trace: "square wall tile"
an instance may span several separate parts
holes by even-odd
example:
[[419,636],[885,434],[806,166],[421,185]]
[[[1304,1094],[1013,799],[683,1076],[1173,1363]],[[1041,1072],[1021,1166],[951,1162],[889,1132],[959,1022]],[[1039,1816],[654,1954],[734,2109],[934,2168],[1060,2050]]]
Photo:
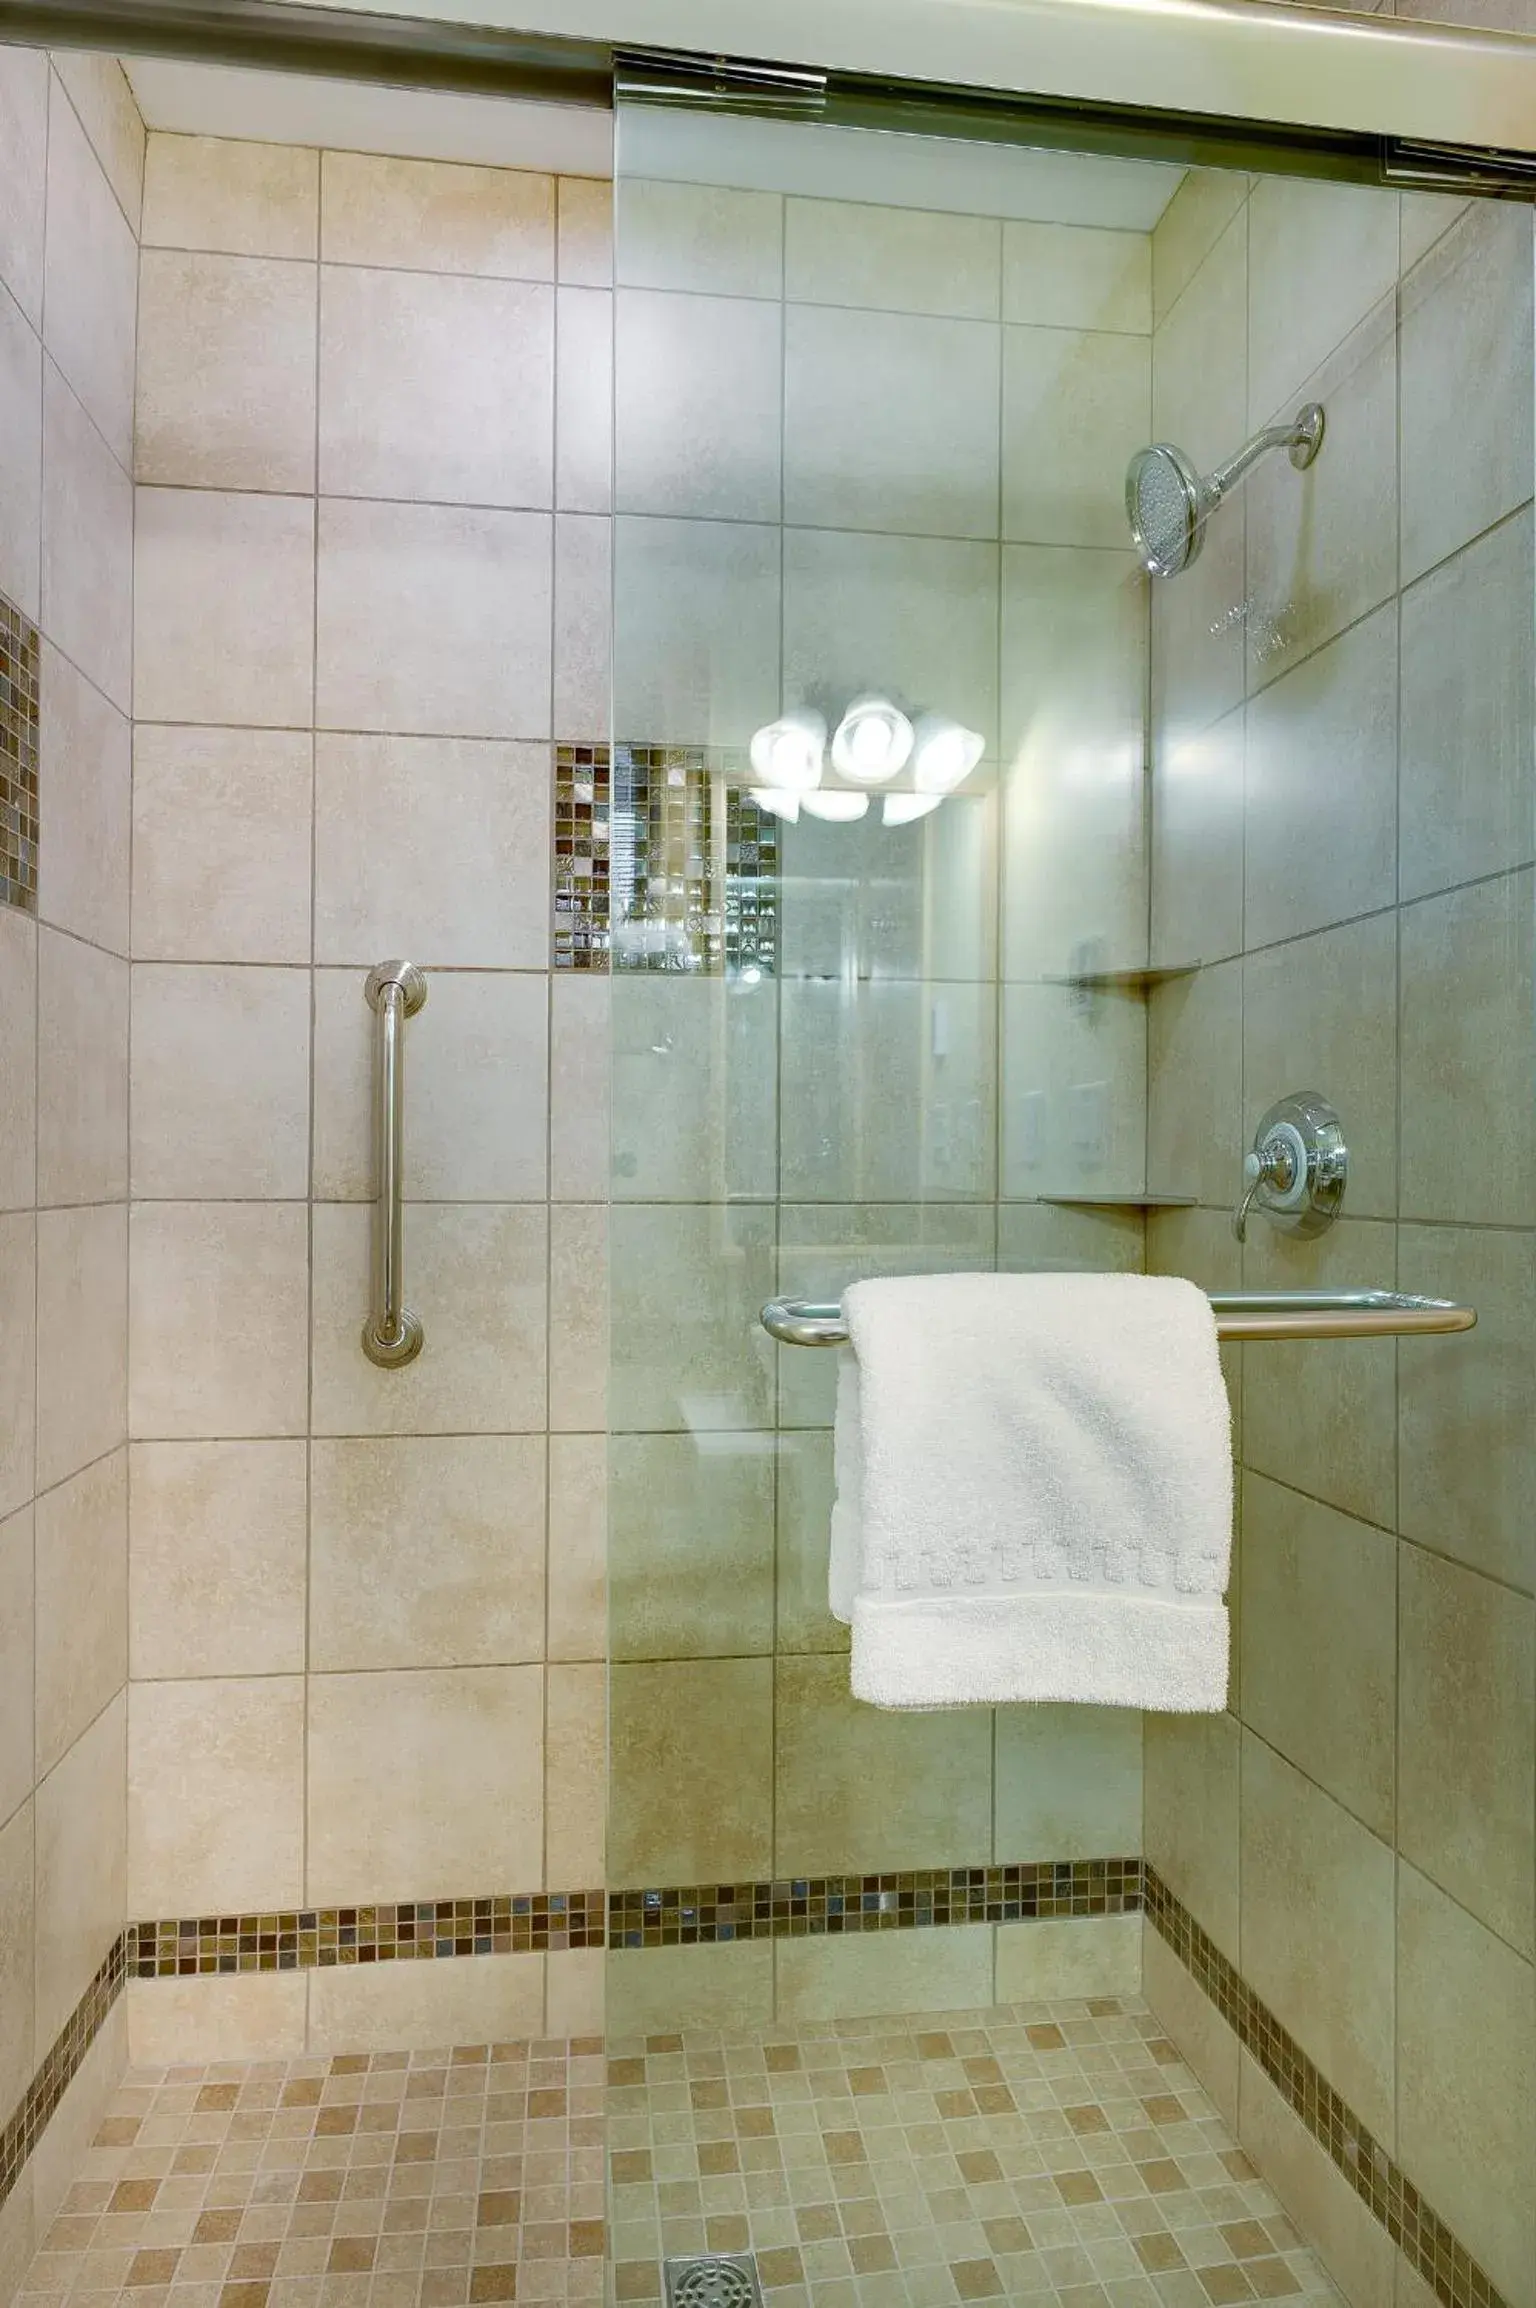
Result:
[[38,908],[40,920],[122,955],[128,951],[132,735],[130,721],[47,643],[42,654],[40,755],[47,766],[47,833],[39,852]]
[[542,173],[327,150],[322,160],[320,253],[325,261],[530,280],[549,280],[554,270],[555,179]]
[[554,293],[548,286],[326,264],[320,272],[320,488],[332,496],[404,498],[485,506],[547,507],[552,501],[554,394]]
[[37,1362],[37,1219],[31,1209],[0,1217],[0,1512],[8,1515],[31,1502],[35,1488]]
[[607,1428],[610,1354],[610,1234],[607,1209],[600,1205],[554,1205],[549,1209],[549,1424],[552,1431],[599,1432]]
[[1150,1191],[1194,1195],[1202,1204],[1224,1202],[1242,1165],[1241,1120],[1243,992],[1242,964],[1235,961],[1203,969],[1153,988],[1148,999],[1148,1103],[1147,1182]]
[[310,2057],[359,2048],[378,2051],[429,2050],[451,2043],[524,2041],[537,2036],[543,2024],[546,1957],[536,1954],[338,1967],[312,1976],[307,2044]]
[[780,455],[782,412],[781,312],[777,304],[626,288],[617,291],[615,305],[615,504],[622,512],[754,522],[780,518]]
[[1002,226],[1003,318],[1009,322],[1147,335],[1151,330],[1151,236],[1145,233],[1010,220]]
[[50,639],[124,713],[133,705],[134,662],[135,510],[132,482],[78,401],[51,365],[44,363],[41,622]]
[[742,1431],[772,1426],[773,1347],[755,1317],[774,1288],[774,1212],[749,1206],[615,1205],[611,1215],[612,1318],[611,1423],[613,1431]]
[[[1247,1364],[1243,1401],[1243,1450],[1246,1463],[1364,1521],[1390,1528],[1395,1500],[1395,1345],[1391,1339],[1269,1344],[1260,1370]],[[1242,1287],[1247,1290],[1321,1290],[1356,1287],[1391,1287],[1395,1261],[1391,1224],[1344,1217],[1322,1239],[1291,1238],[1266,1225],[1250,1231],[1243,1255]]]
[[557,269],[559,281],[602,288],[611,285],[613,185],[608,178],[587,178],[563,175],[556,179],[557,209]]
[[1509,2299],[1529,2297],[1530,2273],[1536,2262],[1536,2201],[1528,2181],[1536,2151],[1536,1980],[1531,1966],[1410,1866],[1400,1869],[1397,1919],[1399,2156],[1408,2174]]
[[555,1199],[572,1201],[603,1201],[608,1197],[610,1176],[610,982],[600,975],[559,974],[551,982],[550,1191]]
[[1536,1374],[1525,1351],[1525,1316],[1536,1288],[1536,1241],[1527,1233],[1403,1225],[1399,1230],[1398,1287],[1414,1293],[1460,1298],[1478,1308],[1478,1326],[1471,1334],[1401,1341],[1399,1349],[1399,1530],[1436,1551],[1529,1594],[1536,1591],[1536,1529],[1527,1510],[1536,1476]]
[[146,138],[145,126],[123,66],[116,57],[98,52],[64,49],[51,53],[52,67],[82,125],[121,210],[134,234],[138,234],[142,209]]
[[993,1936],[990,1930],[971,1927],[935,1928],[883,1934],[857,1933],[844,1938],[784,1939],[774,1944],[775,2018],[781,2024],[825,2023],[874,2014],[979,2009],[993,2003]]
[[[1062,1997],[1141,1996],[1142,1990],[1142,1924],[1139,1915],[1128,1914],[1091,1917],[1047,1918],[996,1927],[995,2001],[1037,2001]],[[1187,2038],[1180,2038],[1181,2053],[1188,2058]]]
[[136,500],[134,701],[137,717],[150,721],[283,727],[307,726],[311,720],[314,659],[314,505],[303,498],[197,489],[140,488]]
[[543,1799],[543,1668],[529,1665],[312,1676],[309,1686],[307,1899],[315,1904],[537,1888],[542,1871]]
[[1193,168],[1188,171],[1151,235],[1155,318],[1159,323],[1171,309],[1239,209],[1246,203],[1252,181],[1245,172]]
[[996,751],[999,557],[995,545],[965,539],[896,537],[806,528],[784,531],[783,699],[786,705],[824,704],[834,722],[850,698],[869,690],[891,692],[914,709],[942,712],[985,736],[989,756]]
[[1401,291],[1402,497],[1402,576],[1407,583],[1529,498],[1533,487],[1532,432],[1532,221],[1521,207],[1478,201],[1405,278]]
[[304,1669],[308,1525],[307,1449],[302,1441],[135,1442],[129,1453],[132,1538],[130,1574],[130,1662],[135,1681],[294,1674]]
[[208,250],[253,257],[314,259],[317,249],[320,154],[303,147],[154,132],[147,141],[141,237],[144,248]]
[[[542,974],[444,970],[429,975],[427,1002],[406,1027],[408,1058],[406,1184],[412,1197],[464,1202],[541,1199],[546,1191],[547,1144],[548,986]],[[316,1092],[314,1193],[326,1199],[374,1199],[373,1082],[377,1021],[365,998],[363,971],[324,970],[315,975]]]
[[555,520],[554,722],[557,733],[602,738],[610,727],[613,689],[613,602],[612,523],[606,516],[560,513]]
[[706,1201],[773,1196],[777,1180],[779,992],[775,982],[620,972],[610,980],[612,1193],[619,1201]]
[[[551,767],[547,745],[330,735],[316,745],[316,959],[368,967],[402,950],[422,968],[545,969],[549,952]],[[412,842],[398,839],[403,824],[417,828]]]
[[316,1204],[313,1214],[314,1302],[312,1429],[317,1434],[537,1432],[546,1422],[547,1224],[542,1206],[407,1203],[404,1222],[409,1303],[424,1324],[425,1342],[418,1360],[399,1370],[380,1370],[364,1357],[359,1336],[369,1308],[369,1243],[372,1211],[363,1205]]
[[43,363],[40,342],[12,297],[0,293],[0,498],[7,511],[0,540],[0,589],[29,619],[38,617],[40,597],[42,422]]
[[[1524,1226],[1536,1221],[1536,1130],[1529,1093],[1532,1049],[1533,875],[1527,870],[1403,908],[1401,919],[1402,1210],[1406,1217]],[[1448,1135],[1447,1116],[1458,1117],[1463,1127]]]
[[1398,203],[1393,192],[1296,177],[1256,178],[1248,209],[1250,294],[1249,307],[1249,421],[1253,428],[1280,419],[1283,404],[1300,397],[1301,385],[1394,285],[1398,266]]
[[126,1453],[121,1447],[38,1499],[35,1511],[36,1577],[35,1769],[40,1777],[49,1772],[122,1687],[128,1674],[128,1487]]
[[1124,476],[1130,455],[1146,442],[1150,413],[1151,373],[1149,339],[1096,331],[1016,326],[1003,332],[1002,503],[1003,536],[1023,543],[1123,547],[1125,539]]
[[611,509],[613,449],[613,299],[607,290],[563,286],[556,299],[555,502],[563,510],[606,514]]
[[128,1233],[126,1209],[121,1204],[43,1211],[37,1220],[37,1485],[43,1491],[117,1446],[126,1434],[128,1331]]
[[130,2055],[135,2066],[159,2066],[217,2060],[286,2060],[303,2056],[306,2042],[306,2016],[311,1974],[295,1971],[284,1973],[205,1975],[172,1980],[129,1980],[125,1995]]
[[540,1659],[544,1651],[545,1447],[541,1437],[462,1436],[316,1440],[311,1447],[309,1665],[315,1671],[505,1664]]
[[1145,1719],[1145,1856],[1220,1948],[1235,1961],[1239,1946],[1239,1826],[1240,1728],[1230,1715],[1184,1716],[1149,1713]]
[[849,1629],[832,1617],[829,1605],[830,1522],[835,1493],[831,1433],[818,1430],[801,1433],[781,1433],[776,1439],[776,1580],[774,1650],[780,1655],[809,1652],[844,1653],[849,1649]]
[[605,1879],[607,1669],[599,1663],[551,1666],[546,1675],[545,1881],[551,1889],[601,1884]]
[[134,1916],[191,1915],[297,1907],[303,1898],[304,1679],[295,1675],[134,1683],[129,1694],[129,1825],[128,1908]]
[[9,45],[0,51],[0,237],[0,278],[35,327],[40,321],[42,304],[48,101],[50,76],[48,55],[42,50]]
[[38,1786],[34,1803],[36,1952],[33,2063],[40,2065],[106,1957],[131,1906],[125,1883],[126,1694],[119,1691]]
[[795,979],[782,984],[780,1191],[798,1201],[916,1201],[926,1198],[990,1200],[995,1190],[996,989],[988,985],[867,982],[851,987],[841,979]]
[[[34,1755],[34,1516],[30,1505],[0,1520],[0,1821],[10,1820],[32,1791],[36,1778]],[[24,2083],[31,2080],[29,2037],[29,2064]]]
[[[132,1212],[130,1431],[136,1440],[298,1436],[305,1428],[307,1379],[306,1322],[309,1292],[308,1212],[302,1203],[138,1202]],[[261,1307],[261,1352],[251,1352],[250,1312]]]
[[615,1435],[610,1442],[608,1569],[611,1655],[618,1660],[767,1655],[775,1648],[774,1589],[774,1449],[770,1435],[716,1433],[693,1435]]
[[1528,1959],[1536,1952],[1533,1880],[1536,1875],[1536,1602],[1412,1545],[1401,1549],[1399,1624],[1401,1691],[1398,1841],[1402,1854]]
[[309,1191],[310,976],[298,969],[141,963],[133,965],[133,1078],[132,1191],[137,1198],[163,1199],[303,1197]]
[[146,249],[141,262],[139,353],[136,376],[135,476],[141,482],[223,489],[311,492],[315,484],[316,378],[316,275],[311,265],[253,257]]
[[311,840],[313,739],[305,732],[159,727],[140,722],[134,731],[132,901],[132,949],[139,960],[298,963],[309,961],[311,945]]
[[[992,1718],[985,1708],[909,1714],[864,1705],[850,1693],[848,1661],[841,1656],[782,1657],[775,1662],[775,1876],[796,1876],[964,1865],[989,1849],[992,1817]],[[879,1804],[869,1802],[874,1787],[881,1789]]]
[[996,1714],[993,1858],[1002,1864],[1049,1859],[1114,1857],[1139,1853],[1142,1841],[1143,1797],[1143,1726],[1139,1710],[1047,1705],[1000,1708]]
[[733,522],[620,517],[614,523],[613,729],[622,742],[746,747],[754,730],[777,715],[780,699],[781,533],[778,528]]
[[784,977],[852,976],[867,979],[990,981],[997,973],[997,797],[995,792],[962,790],[948,797],[943,808],[910,825],[886,826],[876,809],[854,824],[836,824],[803,814],[797,824],[779,827],[779,972]]
[[799,525],[948,537],[996,537],[999,517],[999,330],[991,323],[792,304],[786,312],[784,438],[784,518]]
[[1398,1683],[1393,1629],[1397,1607],[1397,1541],[1250,1471],[1243,1479],[1241,1709],[1245,1722],[1378,1835],[1393,1836]]
[[1393,1888],[1396,1866],[1393,1851],[1250,1731],[1242,1739],[1242,1968],[1250,1985],[1391,2153],[1395,2135],[1393,2095]]
[[[1241,953],[1243,942],[1243,826],[1246,711],[1241,705],[1200,733],[1168,741],[1163,730],[1154,734],[1150,800],[1151,958],[1157,966],[1216,960]],[[1153,662],[1156,668],[1160,646],[1154,609]]]
[[687,1885],[768,1876],[773,1868],[773,1662],[764,1658],[618,1663],[610,1670],[609,1882],[620,1887]]
[[[1390,603],[1252,699],[1248,706],[1244,853],[1246,938],[1249,946],[1263,946],[1394,902],[1397,834],[1397,611]],[[1352,766],[1347,782],[1338,775],[1341,760]]]
[[1090,944],[1098,967],[1142,964],[1147,952],[1145,749],[1144,724],[1147,668],[1147,583],[1129,553],[1053,547],[1007,547],[1002,557],[1003,970],[1010,979],[1064,974],[1078,945]]
[[1264,684],[1392,595],[1396,589],[1398,504],[1396,304],[1389,294],[1306,383],[1304,393],[1327,411],[1324,453],[1299,475],[1286,455],[1268,457],[1255,468],[1246,495],[1247,566],[1246,629],[1250,688]]
[[[0,1826],[0,2097],[8,2108],[18,2108],[34,2075],[33,1973],[34,1951],[33,1809],[29,1802]],[[16,2177],[27,2187],[32,2175],[24,2171]]]
[[1334,1093],[1347,1112],[1350,1161],[1348,1208],[1352,1216],[1393,1213],[1397,1192],[1396,921],[1385,913],[1249,956],[1242,962],[1243,1100],[1229,1106],[1221,1178],[1207,1199],[1227,1203],[1261,1114],[1291,1086],[1344,1085]]
[[1237,2048],[1238,2136],[1252,2161],[1267,2175],[1284,2209],[1309,2238],[1325,2270],[1358,2308],[1385,2308],[1410,2296],[1411,2270],[1395,2250],[1390,2235],[1365,2206],[1350,2181],[1263,2070],[1244,2049]]
[[566,1434],[550,1436],[548,1462],[549,1496],[547,1606],[547,1653],[551,1661],[597,1661],[607,1657],[606,1561],[608,1496],[606,1439],[599,1435]]
[[488,738],[547,737],[550,732],[552,533],[548,515],[492,509],[329,499],[321,501],[317,588],[317,719],[322,728]]
[[5,1084],[4,1102],[0,1106],[0,1210],[30,1210],[37,1201],[36,1143],[37,1139],[37,924],[17,908],[0,906],[0,967],[8,996],[0,1011],[0,1078]]
[[1146,1003],[1126,988],[1102,991],[1083,1006],[1068,986],[1060,984],[1011,984],[1003,988],[1000,1186],[1004,1196],[1026,1198],[1049,1194],[1096,1195],[1106,1202],[1143,1193],[1146,1154]]
[[138,254],[132,228],[119,206],[107,176],[72,105],[56,101],[50,107],[48,151],[44,331],[46,349],[123,468],[131,462]]
[[994,321],[1000,316],[1000,247],[1007,228],[991,218],[851,202],[790,197],[784,205],[785,296],[800,303]]
[[128,1068],[128,967],[125,961],[44,927],[38,937],[37,1185],[40,1204],[109,1202],[126,1191]]
[[1536,674],[1536,644],[1526,609],[1536,584],[1532,547],[1532,514],[1527,507],[1408,589],[1402,600],[1402,708],[1399,855],[1402,896],[1411,898],[1529,860],[1536,837],[1536,740],[1529,703]]
[[610,2034],[645,2034],[684,2027],[715,2029],[758,2028],[770,2024],[774,2014],[774,1949],[769,1942],[737,1942],[638,1951],[612,1950],[606,1963],[607,2023]]
[[614,200],[615,249],[614,276],[621,286],[778,300],[783,288],[784,203],[778,194],[718,185],[675,183],[638,176],[624,179]]

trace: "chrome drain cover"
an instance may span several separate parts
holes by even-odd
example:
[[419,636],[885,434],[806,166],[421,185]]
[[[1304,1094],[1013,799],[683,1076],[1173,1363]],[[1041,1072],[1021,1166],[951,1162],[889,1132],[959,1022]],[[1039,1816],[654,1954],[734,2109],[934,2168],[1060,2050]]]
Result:
[[698,2254],[666,2259],[662,2266],[668,2308],[762,2308],[762,2293],[753,2255]]

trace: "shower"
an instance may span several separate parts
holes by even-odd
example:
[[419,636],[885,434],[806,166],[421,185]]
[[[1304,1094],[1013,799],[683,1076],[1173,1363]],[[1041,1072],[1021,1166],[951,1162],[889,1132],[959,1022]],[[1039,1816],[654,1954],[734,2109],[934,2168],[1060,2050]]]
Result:
[[1306,470],[1318,453],[1324,434],[1324,410],[1316,402],[1303,405],[1291,424],[1270,427],[1253,436],[1234,456],[1203,478],[1183,451],[1168,442],[1151,445],[1134,454],[1126,475],[1126,502],[1133,542],[1144,567],[1155,577],[1175,577],[1189,567],[1200,553],[1205,522],[1227,494],[1261,456],[1273,449],[1287,449],[1297,470]]

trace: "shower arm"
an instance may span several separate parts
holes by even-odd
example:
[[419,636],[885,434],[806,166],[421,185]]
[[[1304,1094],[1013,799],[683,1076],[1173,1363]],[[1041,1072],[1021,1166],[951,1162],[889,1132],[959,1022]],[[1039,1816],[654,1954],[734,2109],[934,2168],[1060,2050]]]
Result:
[[1218,503],[1261,457],[1275,449],[1288,449],[1293,465],[1302,470],[1312,462],[1322,441],[1323,413],[1321,406],[1312,402],[1301,409],[1290,424],[1269,426],[1252,437],[1228,460],[1204,479],[1203,492],[1210,507]]

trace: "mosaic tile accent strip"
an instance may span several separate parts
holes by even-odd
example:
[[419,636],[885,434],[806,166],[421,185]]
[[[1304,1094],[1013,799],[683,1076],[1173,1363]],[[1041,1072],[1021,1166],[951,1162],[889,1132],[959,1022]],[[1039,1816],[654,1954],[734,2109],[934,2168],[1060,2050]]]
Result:
[[720,758],[697,749],[557,745],[555,775],[553,957],[556,970],[720,974],[741,970],[772,975],[778,962],[778,822],[752,802]]
[[126,1976],[126,1935],[120,1935],[40,2066],[16,2110],[0,2131],[0,2206],[7,2200],[36,2144],[123,1989]]
[[1101,1916],[1134,1911],[1141,1903],[1141,1861],[1125,1858],[786,1880],[743,1884],[616,1890],[609,1894],[609,1939],[614,1947],[636,1948],[1018,1921],[1049,1917]]
[[600,1948],[604,1943],[605,1891],[597,1889],[566,1893],[494,1894],[413,1902],[138,1922],[128,1928],[126,1958],[128,1975],[140,1979],[323,1968],[403,1960]]
[[1143,1866],[1144,1910],[1160,1935],[1389,2235],[1447,2308],[1509,2308],[1491,2279],[1224,1955],[1150,1865]]
[[13,604],[0,595],[0,902],[35,914],[37,899],[39,834],[39,800],[40,642],[38,632]]

